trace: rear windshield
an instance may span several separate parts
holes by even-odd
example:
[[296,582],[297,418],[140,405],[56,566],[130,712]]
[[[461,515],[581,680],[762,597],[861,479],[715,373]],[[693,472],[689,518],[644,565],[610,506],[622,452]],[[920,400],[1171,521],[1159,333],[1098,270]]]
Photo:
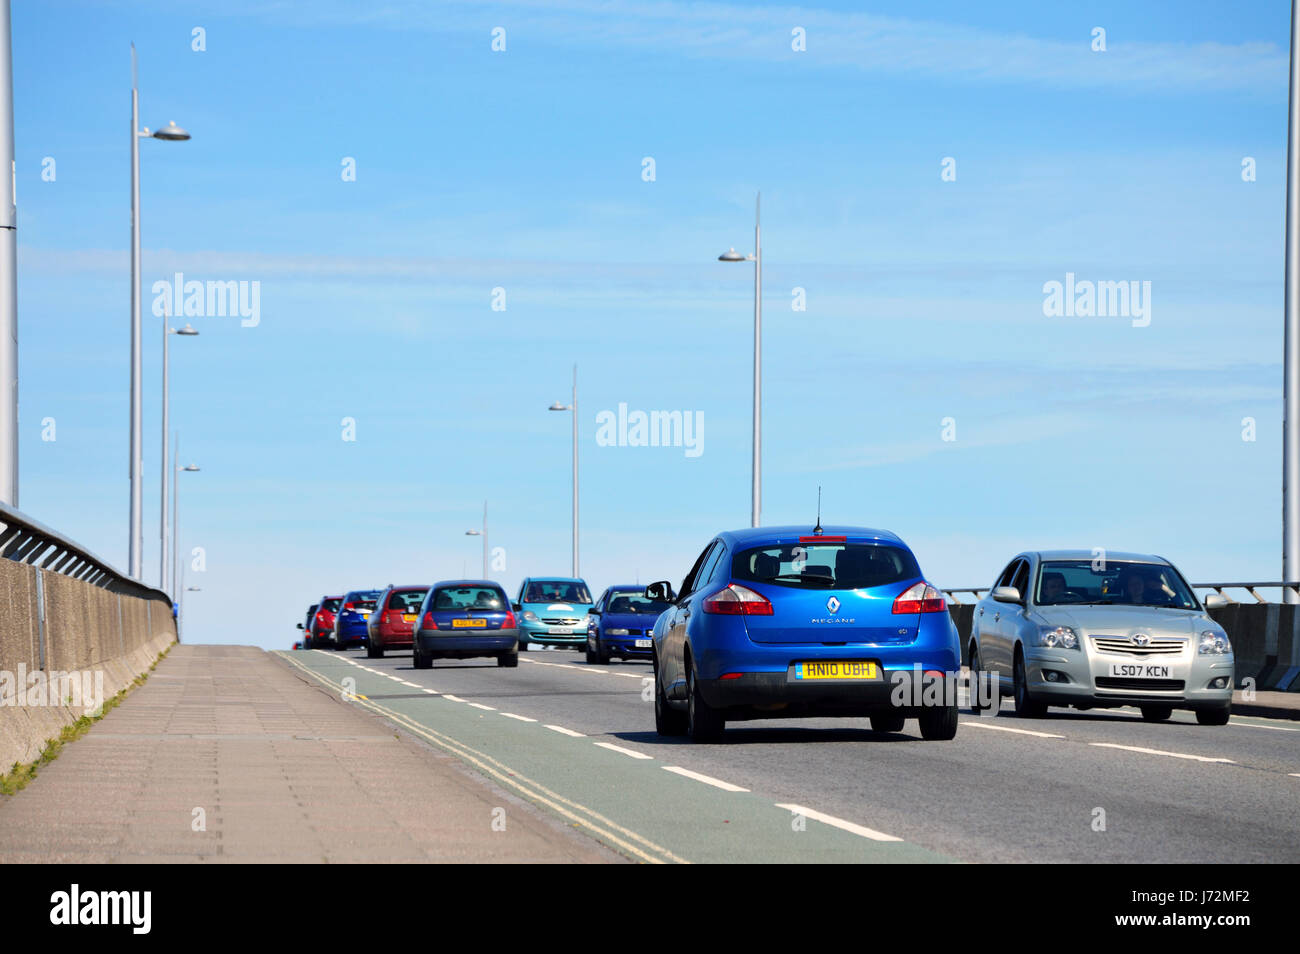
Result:
[[592,599],[585,584],[571,581],[534,581],[529,584],[524,595],[523,602],[534,603],[554,602],[575,603],[591,603]]
[[417,611],[427,592],[425,589],[416,590],[398,591],[391,593],[386,607],[391,610],[400,610],[404,612],[413,613]]
[[733,560],[732,579],[804,588],[856,589],[883,586],[916,578],[921,575],[915,559],[909,551],[892,545],[859,543],[792,543],[758,547],[738,552]]
[[472,585],[468,586],[446,587],[436,589],[430,607],[435,610],[456,610],[469,608],[492,611],[504,611],[507,603],[503,591],[492,587]]
[[352,603],[355,609],[374,609],[380,594],[376,591],[367,592],[354,594],[344,602],[346,603]]
[[641,593],[616,593],[611,596],[606,611],[612,614],[641,614],[657,616],[669,608],[671,604],[667,602],[656,601],[648,599]]
[[342,602],[340,598],[333,598],[324,601],[321,605],[321,610],[329,612],[337,612],[338,609]]

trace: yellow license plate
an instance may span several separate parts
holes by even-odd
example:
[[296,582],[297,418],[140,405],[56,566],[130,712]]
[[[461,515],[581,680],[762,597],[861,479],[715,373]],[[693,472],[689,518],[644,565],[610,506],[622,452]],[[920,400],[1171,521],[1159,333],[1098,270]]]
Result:
[[795,679],[823,679],[874,680],[879,678],[879,670],[875,662],[855,661],[796,662]]
[[404,614],[402,619],[406,622],[410,623],[414,622],[417,618],[415,614]]
[[484,619],[469,619],[460,618],[452,620],[452,624],[453,628],[485,628],[487,621]]

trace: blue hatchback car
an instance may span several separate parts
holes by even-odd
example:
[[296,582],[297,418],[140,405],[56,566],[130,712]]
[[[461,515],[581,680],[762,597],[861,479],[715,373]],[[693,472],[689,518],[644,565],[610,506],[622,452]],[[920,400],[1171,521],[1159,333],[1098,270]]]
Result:
[[376,602],[381,593],[378,589],[366,591],[350,591],[344,596],[336,617],[333,635],[335,649],[343,650],[353,645],[365,645],[368,641],[368,621],[370,613],[375,610]]
[[613,656],[626,659],[651,657],[651,639],[655,621],[671,604],[663,600],[650,600],[644,594],[645,587],[638,584],[608,586],[589,613],[586,661],[590,664],[608,664]]
[[898,732],[907,718],[918,718],[923,739],[953,739],[957,726],[956,684],[961,663],[959,638],[942,593],[925,580],[911,550],[893,533],[856,527],[785,527],[747,529],[721,533],[705,547],[675,595],[667,581],[649,585],[643,592],[647,599],[667,599],[671,605],[659,618],[652,634],[656,728],[661,735],[688,735],[695,741],[720,741],[728,721],[809,716],[867,716],[876,732]]
[[519,631],[516,617],[501,586],[491,580],[454,580],[434,583],[422,599],[413,633],[413,666],[417,669],[431,669],[434,658],[452,658],[495,657],[499,667],[518,667]]

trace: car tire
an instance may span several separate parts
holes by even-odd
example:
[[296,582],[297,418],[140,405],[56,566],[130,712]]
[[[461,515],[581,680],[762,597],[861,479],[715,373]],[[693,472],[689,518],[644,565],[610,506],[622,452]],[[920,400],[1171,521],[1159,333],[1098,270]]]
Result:
[[609,665],[611,660],[610,652],[603,647],[598,638],[595,656],[595,663],[602,665]]
[[497,666],[503,668],[517,668],[519,663],[517,651],[510,653],[503,653],[497,657]]
[[1171,717],[1173,709],[1172,706],[1158,705],[1148,705],[1140,707],[1141,714],[1144,721],[1153,722],[1162,722],[1166,721]]
[[430,669],[432,666],[432,658],[431,654],[427,655],[420,652],[417,648],[413,647],[413,665],[415,669]]
[[367,657],[372,659],[377,658],[383,658],[384,652],[382,645],[376,646],[373,641],[368,641],[366,647],[367,653]]
[[954,705],[933,707],[923,710],[918,720],[922,738],[927,741],[945,741],[952,740],[956,735],[959,718],[958,706]]
[[721,741],[725,732],[725,719],[720,712],[708,704],[701,694],[697,673],[692,660],[688,669],[688,705],[687,718],[688,734],[693,742],[706,743]]
[[1198,723],[1202,725],[1220,726],[1225,725],[1229,722],[1231,709],[1230,704],[1225,706],[1213,709],[1200,709],[1196,710],[1196,715]]
[[586,658],[586,663],[589,665],[594,665],[597,661],[597,653],[592,649],[590,639],[586,645],[586,650],[585,654]]
[[520,639],[518,643],[517,652],[528,652],[528,643],[525,639]]
[[653,670],[653,677],[655,688],[655,697],[654,702],[656,731],[660,736],[677,737],[685,735],[687,731],[687,715],[679,710],[672,708],[667,700],[660,683],[657,663]]
[[887,715],[870,716],[871,731],[882,733],[897,733],[903,730],[905,722],[905,716],[891,714]]
[[1046,714],[1047,708],[1046,704],[1033,698],[1027,685],[1027,674],[1022,651],[1017,647],[1014,664],[1014,691],[1015,711],[1017,716],[1023,718],[1041,718]]
[[968,669],[969,673],[968,684],[968,704],[972,714],[979,715],[992,709],[992,705],[984,706],[979,705],[977,681],[981,663],[978,645],[971,645]]

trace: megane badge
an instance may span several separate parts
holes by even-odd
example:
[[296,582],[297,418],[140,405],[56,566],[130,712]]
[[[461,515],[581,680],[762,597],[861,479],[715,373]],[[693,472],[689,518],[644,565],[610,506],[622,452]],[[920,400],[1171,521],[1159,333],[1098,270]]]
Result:
[[831,596],[826,603],[827,610],[832,614],[836,614],[840,606],[840,601],[835,596]]
[[1143,634],[1134,634],[1131,638],[1131,642],[1137,646],[1147,646],[1150,642],[1150,636]]

